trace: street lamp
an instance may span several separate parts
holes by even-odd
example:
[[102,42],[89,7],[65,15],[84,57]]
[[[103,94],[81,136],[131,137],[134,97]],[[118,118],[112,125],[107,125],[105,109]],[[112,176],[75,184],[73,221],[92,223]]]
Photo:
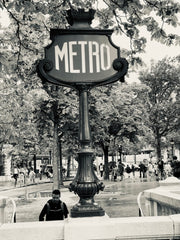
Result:
[[171,147],[171,151],[172,159],[173,161],[174,151],[174,140],[172,138],[170,141]]

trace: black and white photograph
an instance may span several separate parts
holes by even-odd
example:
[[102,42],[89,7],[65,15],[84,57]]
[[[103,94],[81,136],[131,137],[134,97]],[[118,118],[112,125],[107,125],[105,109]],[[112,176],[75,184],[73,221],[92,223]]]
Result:
[[0,0],[0,240],[176,240],[180,239],[180,0]]

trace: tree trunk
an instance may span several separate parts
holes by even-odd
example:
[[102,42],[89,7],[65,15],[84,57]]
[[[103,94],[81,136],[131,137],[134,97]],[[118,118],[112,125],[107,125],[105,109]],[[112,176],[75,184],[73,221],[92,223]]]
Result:
[[59,153],[59,149],[58,132],[58,126],[56,120],[54,123],[54,133],[53,142],[54,140],[53,147],[53,189],[58,189],[60,188],[59,177],[60,173],[59,175],[59,158],[60,160],[59,155],[60,155]]
[[108,149],[109,147],[108,146],[104,146],[103,150],[104,152],[104,161],[105,169],[104,176],[104,180],[109,180],[109,173],[108,158]]
[[62,168],[63,170],[62,161],[62,148],[61,139],[59,136],[58,140],[59,146],[59,172],[58,170],[59,174],[59,183],[61,186],[64,185],[63,182],[63,175]]
[[156,129],[156,142],[157,142],[156,146],[157,156],[157,160],[160,161],[162,157],[161,154],[161,137],[159,133],[159,129]]
[[66,174],[67,178],[70,177],[70,169],[71,159],[71,155],[68,156],[67,167],[67,176]]

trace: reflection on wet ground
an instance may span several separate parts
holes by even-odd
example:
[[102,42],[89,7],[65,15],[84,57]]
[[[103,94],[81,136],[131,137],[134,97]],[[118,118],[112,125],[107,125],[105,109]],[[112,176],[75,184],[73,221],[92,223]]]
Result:
[[[102,192],[95,197],[95,201],[104,209],[108,216],[113,218],[120,217],[135,217],[139,216],[139,211],[137,202],[137,198],[138,194],[144,190],[150,189],[159,186],[159,182],[132,182],[125,181],[123,182],[119,182],[114,184],[114,185],[106,187],[103,192]],[[142,196],[141,203],[142,201],[142,206],[145,211],[145,198],[144,200]]]

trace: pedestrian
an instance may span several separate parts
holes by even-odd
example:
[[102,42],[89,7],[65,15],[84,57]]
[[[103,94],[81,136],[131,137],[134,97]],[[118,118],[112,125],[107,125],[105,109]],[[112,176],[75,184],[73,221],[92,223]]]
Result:
[[44,217],[46,216],[46,221],[64,220],[64,218],[67,218],[69,213],[67,207],[65,203],[60,200],[60,192],[57,188],[56,190],[53,190],[52,195],[52,199],[48,200],[48,201],[44,206],[39,216],[39,221],[44,221]]
[[100,163],[99,168],[101,178],[102,176],[103,178],[104,167],[102,163]]
[[122,181],[124,176],[124,164],[120,161],[122,160],[119,160],[118,167],[118,172],[120,177],[120,181]]
[[157,182],[159,180],[158,173],[158,165],[156,161],[154,164],[154,172],[156,180]]
[[125,170],[128,175],[128,178],[130,178],[131,169],[129,165],[127,165],[127,168],[126,166]]
[[17,180],[19,175],[19,170],[17,166],[14,166],[13,177],[15,180],[14,184],[15,188],[17,184]]
[[28,174],[28,170],[26,166],[24,168],[24,182],[25,186],[27,183],[27,179],[29,175]]
[[164,176],[164,162],[162,159],[158,161],[158,165],[159,175],[159,179],[162,180],[163,180]]
[[139,166],[140,170],[140,178],[143,178],[141,177],[145,178],[146,177],[146,173],[147,169],[144,163],[140,162]]
[[170,163],[168,160],[168,162],[164,164],[164,168],[165,178],[172,176],[172,168]]
[[49,178],[49,171],[47,167],[47,165],[44,170],[44,172],[47,178]]
[[19,179],[20,187],[24,186],[25,181],[25,177],[24,170],[23,166],[21,166],[19,172]]
[[112,172],[112,181],[117,181],[117,179],[118,169],[116,165],[114,167],[113,165]]
[[41,166],[40,168],[39,173],[39,179],[42,180],[43,171]]
[[29,174],[29,178],[30,182],[35,183],[35,171],[34,173],[33,168],[31,168]]
[[63,181],[64,180],[66,180],[66,176],[67,176],[66,172],[67,172],[65,168],[62,168]]
[[48,177],[50,180],[51,183],[53,180],[53,172],[49,170],[48,171]]
[[148,170],[148,176],[150,180],[151,180],[154,174],[154,170],[152,162],[149,162],[147,172]]
[[135,177],[135,167],[132,163],[131,169],[133,177],[134,179]]

